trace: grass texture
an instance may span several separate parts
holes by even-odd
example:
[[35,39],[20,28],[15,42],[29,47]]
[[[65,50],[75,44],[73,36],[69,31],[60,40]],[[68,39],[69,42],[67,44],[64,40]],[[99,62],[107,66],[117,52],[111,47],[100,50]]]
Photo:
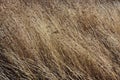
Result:
[[0,0],[0,80],[120,80],[120,4],[119,0]]

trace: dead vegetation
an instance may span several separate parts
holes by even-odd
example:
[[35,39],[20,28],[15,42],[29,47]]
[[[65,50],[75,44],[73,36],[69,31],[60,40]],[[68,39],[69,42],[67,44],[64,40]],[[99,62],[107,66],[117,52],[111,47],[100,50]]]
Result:
[[120,4],[119,0],[0,0],[0,80],[120,80]]

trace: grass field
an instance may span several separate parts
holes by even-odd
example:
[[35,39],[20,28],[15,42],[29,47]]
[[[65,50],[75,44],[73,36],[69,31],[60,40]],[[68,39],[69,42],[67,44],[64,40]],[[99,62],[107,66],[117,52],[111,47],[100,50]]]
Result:
[[0,0],[0,80],[120,80],[120,4],[119,0]]

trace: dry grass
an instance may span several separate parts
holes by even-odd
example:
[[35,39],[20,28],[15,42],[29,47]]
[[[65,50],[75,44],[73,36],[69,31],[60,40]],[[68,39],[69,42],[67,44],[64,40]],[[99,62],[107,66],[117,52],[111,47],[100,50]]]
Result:
[[120,4],[119,0],[0,0],[0,80],[120,80]]

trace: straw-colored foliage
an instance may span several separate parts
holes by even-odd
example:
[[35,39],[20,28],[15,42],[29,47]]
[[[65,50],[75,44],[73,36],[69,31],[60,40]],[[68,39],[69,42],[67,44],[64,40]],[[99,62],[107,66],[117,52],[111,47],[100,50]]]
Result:
[[120,80],[120,4],[119,0],[0,0],[0,80]]

